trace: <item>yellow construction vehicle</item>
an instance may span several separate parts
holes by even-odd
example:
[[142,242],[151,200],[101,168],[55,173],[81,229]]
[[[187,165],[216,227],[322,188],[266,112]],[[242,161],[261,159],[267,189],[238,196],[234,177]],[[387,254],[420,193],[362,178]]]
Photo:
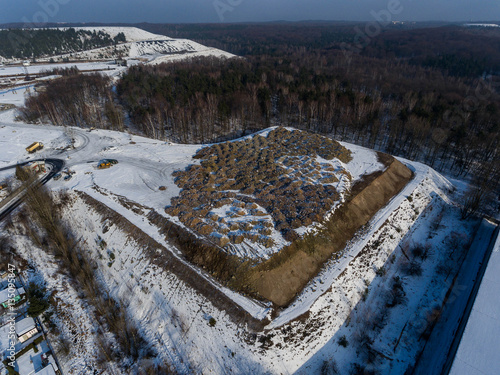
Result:
[[107,160],[101,160],[98,164],[97,168],[100,169],[106,169],[111,167],[113,165]]
[[43,144],[40,142],[35,142],[33,143],[25,149],[29,153],[33,153],[39,150],[43,149]]

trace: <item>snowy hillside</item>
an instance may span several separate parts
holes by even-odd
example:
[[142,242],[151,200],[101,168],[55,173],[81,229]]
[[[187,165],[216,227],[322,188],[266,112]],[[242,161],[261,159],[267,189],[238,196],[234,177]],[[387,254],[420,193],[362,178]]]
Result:
[[[64,210],[64,219],[74,230],[80,241],[88,246],[98,269],[99,278],[112,297],[123,300],[132,319],[137,322],[141,332],[158,352],[158,360],[170,364],[179,374],[281,374],[350,373],[355,366],[382,369],[383,373],[403,374],[414,361],[425,342],[420,339],[436,306],[443,303],[450,278],[457,273],[466,248],[474,233],[476,222],[461,220],[452,186],[445,178],[423,164],[402,160],[415,174],[411,182],[384,207],[352,238],[341,257],[333,257],[288,307],[274,310],[266,304],[229,290],[218,282],[206,271],[190,264],[150,218],[153,211],[167,218],[164,208],[181,193],[172,174],[191,165],[201,165],[203,159],[193,159],[203,145],[176,145],[118,132],[99,130],[89,132],[78,129],[15,123],[13,111],[0,112],[1,167],[18,161],[51,156],[62,159],[75,174],[68,180],[51,181],[48,186],[52,191],[70,192],[71,202]],[[99,362],[97,327],[90,317],[88,307],[55,266],[57,262],[19,233],[11,237],[22,255],[31,261],[33,269],[25,274],[28,280],[43,280],[63,309],[56,312],[59,332],[72,338],[71,355],[63,359],[64,373],[86,373]],[[341,145],[351,152],[352,160],[346,163],[316,158],[309,163],[315,168],[314,161],[331,165],[335,173],[344,168],[353,181],[383,168],[373,151],[347,143]],[[23,149],[32,141],[44,141],[45,149],[30,157]],[[108,169],[97,170],[97,162],[104,158],[114,158],[119,162]],[[269,135],[273,128],[235,143]]]
[[221,58],[223,57],[230,58],[235,56],[224,51],[213,48],[210,48],[189,40],[183,39],[170,39],[162,40],[149,40],[132,43],[130,47],[129,58],[143,58],[147,57],[154,64],[176,60],[180,60],[189,57],[212,56]]
[[113,38],[120,33],[124,34],[128,42],[135,42],[147,40],[153,40],[160,39],[158,40],[170,39],[163,36],[154,34],[138,28],[134,27],[118,27],[114,26],[110,27],[107,26],[103,27],[75,27],[74,30],[84,30],[93,32],[93,31],[97,32],[101,31],[108,34]]
[[[130,59],[140,59],[153,64],[203,56],[212,56],[220,58],[228,58],[235,57],[234,55],[218,49],[207,47],[193,41],[184,39],[174,39],[166,36],[153,34],[143,30],[133,27],[83,27],[81,28],[75,28],[89,31],[101,31],[108,34],[113,37],[120,33],[124,33],[127,42],[114,46],[101,48],[53,57],[55,60],[67,58],[87,60],[104,59],[113,59],[119,57]],[[48,60],[48,58],[39,60]]]

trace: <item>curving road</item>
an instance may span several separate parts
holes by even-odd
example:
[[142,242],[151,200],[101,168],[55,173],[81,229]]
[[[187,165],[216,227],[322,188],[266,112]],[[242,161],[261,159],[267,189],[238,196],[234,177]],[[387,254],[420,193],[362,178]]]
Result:
[[[36,184],[43,185],[47,183],[56,174],[60,172],[63,168],[65,164],[64,160],[58,159],[36,159],[10,166],[6,167],[0,168],[0,171],[2,171],[16,168],[18,166],[24,166],[32,162],[39,161],[44,161],[46,165],[50,165],[50,171],[42,178],[36,181]],[[7,197],[0,205],[0,220],[2,220],[8,215],[16,208],[20,205],[24,197],[26,190],[19,192],[13,197]]]

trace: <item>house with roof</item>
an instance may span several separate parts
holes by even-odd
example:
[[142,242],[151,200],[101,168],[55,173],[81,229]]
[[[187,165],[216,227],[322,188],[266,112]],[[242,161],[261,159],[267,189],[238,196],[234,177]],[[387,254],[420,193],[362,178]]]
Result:
[[18,339],[21,343],[22,343],[29,339],[38,333],[38,330],[35,323],[34,319],[30,317],[27,317],[15,323],[15,328]]
[[9,306],[9,294],[14,294],[14,298],[13,296],[11,303],[12,301],[15,305],[16,304],[25,298],[26,294],[26,293],[23,287],[21,287],[13,290],[6,288],[1,291],[0,292],[0,305],[4,308],[8,308]]
[[37,352],[32,347],[17,358],[13,369],[19,373],[19,375],[59,375],[60,372],[54,358],[44,340],[37,345]]

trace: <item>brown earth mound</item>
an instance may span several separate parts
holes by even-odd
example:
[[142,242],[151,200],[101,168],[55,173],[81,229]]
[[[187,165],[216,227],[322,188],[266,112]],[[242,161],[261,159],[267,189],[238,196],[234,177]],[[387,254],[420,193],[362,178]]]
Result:
[[383,172],[378,172],[368,176],[354,187],[350,197],[347,201],[326,223],[326,228],[322,232],[295,242],[268,260],[245,272],[238,281],[240,287],[280,306],[287,306],[313,277],[319,272],[324,263],[335,254],[341,252],[347,243],[361,227],[368,223],[375,213],[388,203],[390,199],[401,191],[411,179],[413,174],[406,166],[388,155],[379,154],[379,159],[389,167]]
[[[186,260],[205,270],[222,283],[241,293],[260,299],[268,300],[281,307],[288,305],[304,287],[310,279],[318,273],[325,262],[336,254],[340,254],[347,243],[362,226],[368,223],[375,213],[388,203],[412,179],[412,172],[406,167],[392,157],[384,154],[379,154],[379,159],[388,169],[366,176],[352,188],[350,197],[346,201],[325,224],[323,231],[296,241],[266,261],[257,265],[250,262],[245,262],[224,252],[221,248],[209,242],[200,240],[197,236],[153,211],[148,216],[148,220],[160,227],[167,240],[182,252]],[[207,282],[189,266],[171,255],[169,251],[147,236],[125,219],[88,195],[80,193],[80,197],[105,217],[113,217],[115,224],[120,223],[121,228],[134,235],[134,239],[147,243],[146,249],[155,263],[174,273],[196,290],[206,296],[217,306],[224,309],[236,320],[245,322],[257,330],[262,329],[262,322],[258,322],[211,284]]]

